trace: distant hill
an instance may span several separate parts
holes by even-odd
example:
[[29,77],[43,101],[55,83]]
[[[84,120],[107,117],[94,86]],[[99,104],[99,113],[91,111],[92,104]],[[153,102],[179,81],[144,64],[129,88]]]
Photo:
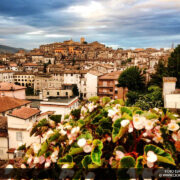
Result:
[[0,45],[0,53],[15,53],[20,50],[23,50],[28,51],[26,49],[20,48],[16,48],[8,46],[2,45]]

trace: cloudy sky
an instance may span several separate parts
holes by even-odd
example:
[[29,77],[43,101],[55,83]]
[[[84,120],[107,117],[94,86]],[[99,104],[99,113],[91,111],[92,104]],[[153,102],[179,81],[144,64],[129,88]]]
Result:
[[0,44],[30,49],[38,47],[40,45],[55,42],[60,42],[71,38],[76,41],[79,41],[80,37],[84,36],[88,42],[98,41],[114,48],[120,47],[124,48],[147,47],[154,47],[158,48],[163,47],[171,47],[172,41],[176,44],[180,43],[180,0],[0,0]]

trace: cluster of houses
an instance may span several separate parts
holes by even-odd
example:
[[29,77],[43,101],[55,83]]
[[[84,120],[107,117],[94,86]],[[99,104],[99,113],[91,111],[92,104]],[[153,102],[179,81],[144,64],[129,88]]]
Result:
[[[162,49],[158,50],[152,48],[144,49],[127,50],[119,49],[115,50],[97,42],[87,43],[83,37],[78,43],[71,40],[58,43],[43,45],[38,48],[28,52],[21,50],[14,54],[0,54],[0,143],[0,159],[11,159],[22,155],[17,150],[18,146],[25,143],[28,145],[35,141],[40,142],[40,138],[30,137],[29,134],[30,128],[34,122],[54,114],[61,114],[62,118],[79,105],[79,98],[84,99],[94,96],[107,96],[114,99],[125,99],[128,89],[117,86],[119,77],[123,70],[128,67],[137,65],[141,68],[146,70],[146,77],[147,83],[150,77],[150,74],[154,72],[154,68],[158,61],[162,60],[166,63],[172,49],[166,50]],[[165,107],[180,109],[180,91],[175,88],[176,78],[164,78],[163,89],[163,95],[165,102]],[[32,94],[26,96],[29,89],[33,90]]]

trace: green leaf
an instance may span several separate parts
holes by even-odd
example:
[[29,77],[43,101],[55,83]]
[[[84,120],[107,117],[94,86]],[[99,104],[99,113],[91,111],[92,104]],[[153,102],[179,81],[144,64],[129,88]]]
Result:
[[85,134],[81,134],[77,139],[78,140],[82,138],[85,138],[87,141],[88,139],[92,140],[93,138],[90,132],[87,131]]
[[103,97],[102,100],[102,104],[105,105],[111,101],[112,100],[108,97]]
[[144,158],[142,157],[144,156],[139,156],[136,161],[135,169],[136,168],[143,168],[143,166],[142,162]]
[[91,154],[91,158],[93,163],[99,166],[101,166],[101,158],[103,146],[102,140],[101,142],[99,139],[95,139],[93,142],[93,148]]
[[41,146],[41,148],[38,154],[38,156],[41,156],[42,155],[47,151],[48,147],[48,142],[46,140]]
[[121,112],[122,114],[125,113],[132,117],[132,111],[126,107],[121,107]]
[[61,121],[61,119],[62,115],[51,115],[49,118],[57,123],[60,123]]
[[58,163],[58,164],[62,165],[60,164],[69,164],[73,163],[73,157],[71,155],[67,155],[61,158],[59,158]]
[[83,167],[87,169],[89,164],[93,163],[92,162],[91,157],[90,155],[86,155],[82,161],[82,163]]
[[116,147],[115,148],[113,152],[114,155],[116,155],[116,151],[120,151],[124,153],[126,152],[124,147],[121,145],[120,145]]
[[168,153],[162,149],[157,146],[150,144],[148,145],[146,145],[144,149],[145,153],[147,154],[148,151],[152,151],[157,155],[158,159],[158,160],[156,161],[161,162],[173,165],[175,166],[176,165],[173,158],[172,157],[170,153]]
[[135,167],[135,163],[136,163],[134,158],[130,156],[127,156],[123,157],[120,161],[121,166],[119,167],[124,168],[128,168]]
[[128,128],[128,124],[126,127],[121,127],[121,121],[125,119],[123,118],[119,118],[121,119],[117,119],[113,124],[112,139],[114,143],[118,141],[117,140],[123,137],[123,136],[126,132]]
[[98,102],[100,98],[97,96],[93,96],[95,97],[90,97],[88,100],[92,102],[97,103]]
[[59,132],[56,132],[54,133],[49,137],[48,142],[51,142],[59,138],[60,135]]
[[71,147],[68,154],[71,155],[79,154],[83,152],[83,148],[77,147]]

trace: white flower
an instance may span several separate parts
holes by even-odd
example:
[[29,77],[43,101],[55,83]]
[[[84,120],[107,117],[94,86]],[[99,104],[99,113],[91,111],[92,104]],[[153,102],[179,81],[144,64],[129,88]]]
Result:
[[83,106],[81,109],[81,113],[84,115],[87,111],[87,110],[88,109]]
[[39,163],[39,159],[40,158],[36,157],[34,159],[34,164],[38,164]]
[[66,131],[62,129],[61,128],[60,134],[63,136],[65,136],[67,133],[67,131]]
[[26,168],[26,165],[25,164],[21,164],[21,168],[24,169]]
[[116,114],[116,115],[113,116],[112,120],[114,123],[117,119],[121,118],[121,116]]
[[128,120],[122,120],[121,122],[121,126],[124,127],[125,127],[131,122]]
[[108,112],[108,117],[109,117],[113,118],[116,114],[118,111],[118,110],[114,108],[115,109],[109,109]]
[[161,135],[161,133],[157,133],[153,139],[156,143],[163,143],[163,139]]
[[151,168],[154,166],[154,163],[147,161],[147,165],[150,169]]
[[90,145],[86,145],[83,147],[83,151],[86,153],[90,153],[92,151],[92,147]]
[[86,142],[86,139],[84,138],[80,138],[82,139],[79,139],[77,143],[79,147],[81,147],[85,146]]
[[152,151],[148,151],[147,154],[147,161],[151,163],[153,163],[157,161],[157,155]]
[[172,133],[172,139],[175,141],[179,140],[178,139],[178,135],[176,133]]
[[176,122],[172,121],[170,121],[172,122],[168,124],[168,130],[173,131],[177,131],[179,128],[179,126]]
[[121,159],[125,156],[123,152],[121,151],[116,151],[116,160],[120,160]]
[[71,134],[75,134],[79,132],[80,131],[80,127],[78,126],[76,127],[75,127],[71,130]]
[[45,163],[45,168],[46,168],[50,167],[51,163],[50,161],[49,161]]
[[38,152],[40,149],[41,148],[41,144],[37,143],[34,143],[33,146],[34,153],[38,153]]
[[93,104],[95,103],[90,103],[89,105],[88,103],[88,108],[89,112],[91,112],[98,106]]
[[154,125],[154,121],[150,120],[145,120],[144,124],[145,126],[146,131],[147,130],[151,130],[152,129]]
[[140,130],[144,128],[144,123],[146,119],[145,117],[141,117],[138,115],[137,115],[133,117],[133,122],[135,129]]
[[69,164],[65,164],[61,166],[63,167],[62,168],[66,169],[67,168],[69,167]]
[[52,129],[50,129],[45,133],[44,138],[45,140],[49,138],[54,132],[53,133]]
[[10,164],[9,164],[5,167],[11,169],[14,167]]
[[158,112],[160,110],[157,108],[153,108],[154,110]]
[[30,164],[32,162],[33,158],[34,157],[30,156],[27,161],[27,164]]
[[133,132],[133,128],[132,124],[129,124],[128,132],[130,133]]
[[108,136],[107,139],[108,143],[109,142],[112,140],[110,136]]

